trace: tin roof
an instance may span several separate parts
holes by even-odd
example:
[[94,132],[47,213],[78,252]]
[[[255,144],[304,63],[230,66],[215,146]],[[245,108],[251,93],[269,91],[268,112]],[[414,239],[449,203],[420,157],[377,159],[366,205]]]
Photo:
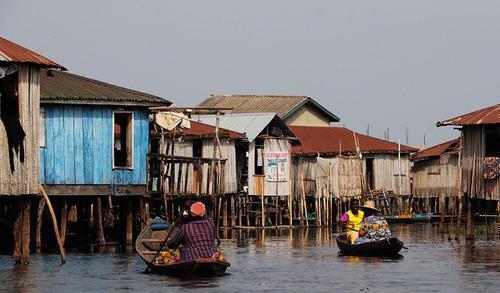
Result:
[[338,117],[322,106],[313,99],[306,96],[290,96],[268,95],[211,95],[200,103],[197,107],[210,108],[231,108],[234,110],[224,111],[227,113],[262,113],[267,112],[276,113],[282,120],[287,118],[298,110],[304,105],[309,104],[316,108],[321,113],[329,118],[331,122],[337,122],[341,120]]
[[156,106],[171,105],[170,101],[157,96],[133,90],[96,80],[66,72],[42,69],[40,76],[40,95],[41,103],[75,104],[108,105],[141,106]]
[[418,161],[419,160],[424,160],[433,157],[438,157],[444,154],[458,154],[459,149],[460,145],[460,140],[458,137],[457,139],[451,140],[431,147],[421,150],[415,154],[412,158],[412,160]]
[[[295,137],[295,136],[288,126],[274,113],[240,113],[238,114],[229,114],[221,115],[219,119],[219,126],[228,129],[241,133],[244,133],[250,142],[256,139],[263,130],[272,122],[277,123],[283,131],[285,135]],[[198,120],[204,123],[212,125],[216,125],[216,115],[200,115]]]
[[47,58],[39,54],[19,45],[4,38],[0,37],[0,61],[8,62],[31,63],[46,67],[56,68],[66,70],[63,66],[58,64]]
[[[180,130],[180,134],[182,135],[198,137],[214,137],[215,131],[215,126],[214,126],[191,120],[190,123],[192,128]],[[246,137],[244,134],[222,128],[219,127],[219,137],[228,137],[232,139],[238,139]]]
[[[353,132],[355,133],[358,140],[360,149],[362,153],[397,153],[398,149],[398,143],[387,141],[373,137],[357,133],[346,128],[340,127],[323,127],[301,126],[290,126],[293,131],[303,144],[292,148],[292,152],[297,155],[334,155],[339,153],[341,143],[342,153],[355,153],[356,149]],[[419,151],[418,149],[405,145],[401,145],[401,152],[406,153]]]
[[496,104],[483,109],[482,109],[449,119],[442,121],[437,121],[437,126],[456,125],[460,126],[471,125],[500,124],[500,104]]

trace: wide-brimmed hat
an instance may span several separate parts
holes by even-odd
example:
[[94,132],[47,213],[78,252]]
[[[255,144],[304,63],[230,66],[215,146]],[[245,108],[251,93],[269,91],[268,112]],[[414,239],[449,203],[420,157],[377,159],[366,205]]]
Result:
[[360,209],[373,211],[380,212],[375,206],[375,202],[372,200],[368,200],[364,202],[364,203],[360,208]]
[[196,202],[192,204],[190,208],[190,213],[194,216],[202,217],[205,216],[206,212],[205,205],[201,202]]

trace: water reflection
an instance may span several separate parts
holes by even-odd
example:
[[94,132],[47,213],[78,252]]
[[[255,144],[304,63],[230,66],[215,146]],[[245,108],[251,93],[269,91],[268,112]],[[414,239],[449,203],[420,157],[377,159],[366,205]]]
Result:
[[234,230],[227,230],[223,233],[222,246],[225,257],[231,262],[227,275],[215,278],[183,279],[144,273],[145,264],[133,253],[68,253],[68,263],[61,267],[57,255],[32,255],[32,264],[27,266],[13,265],[10,256],[0,256],[0,291],[37,292],[57,292],[80,291],[92,292],[111,291],[140,291],[155,292],[195,290],[210,292],[227,292],[280,291],[299,292],[308,291],[321,292],[344,291],[411,291],[415,292],[444,291],[493,291],[500,286],[500,246],[497,240],[489,241],[478,239],[470,246],[464,241],[448,241],[448,235],[439,233],[439,226],[432,224],[415,224],[411,225],[392,225],[391,229],[409,248],[396,258],[361,257],[340,255],[335,241],[338,231],[326,228]]

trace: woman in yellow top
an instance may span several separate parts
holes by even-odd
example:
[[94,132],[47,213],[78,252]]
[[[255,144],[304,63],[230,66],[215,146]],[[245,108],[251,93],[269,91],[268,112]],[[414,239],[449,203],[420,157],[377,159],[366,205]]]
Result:
[[364,212],[359,209],[359,199],[352,199],[350,203],[350,210],[345,213],[341,218],[341,224],[347,228],[346,236],[350,243],[354,244],[356,240],[359,236],[359,232],[364,216]]

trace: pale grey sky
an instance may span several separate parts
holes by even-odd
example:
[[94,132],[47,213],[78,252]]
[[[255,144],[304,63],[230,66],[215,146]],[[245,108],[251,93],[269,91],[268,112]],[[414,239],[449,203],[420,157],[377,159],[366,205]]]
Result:
[[364,133],[369,123],[371,135],[383,138],[385,129],[390,128],[390,140],[405,139],[405,127],[409,128],[409,144],[422,145],[425,132],[428,146],[458,136],[458,132],[450,127],[434,127],[437,121],[498,103],[500,94],[500,1],[429,0],[309,1],[276,0],[252,1],[166,1],[162,0],[132,1],[119,0],[51,1],[0,0],[0,35],[36,51],[64,65],[72,72],[165,97],[179,106],[194,106],[210,93],[229,94],[260,94],[309,95],[335,113],[348,128]]

